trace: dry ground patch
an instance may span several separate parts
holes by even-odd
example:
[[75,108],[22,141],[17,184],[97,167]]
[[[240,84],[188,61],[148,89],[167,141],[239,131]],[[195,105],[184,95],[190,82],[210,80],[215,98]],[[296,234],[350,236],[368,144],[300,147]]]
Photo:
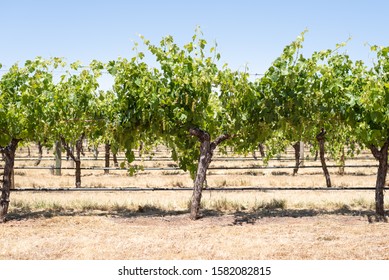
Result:
[[189,220],[187,205],[190,198],[190,192],[99,193],[14,193],[10,213],[11,220],[1,226],[0,235],[2,242],[0,246],[0,259],[363,259],[389,259],[389,223],[368,223],[367,215],[374,213],[372,192],[328,191],[315,192],[297,191],[267,192],[213,192],[205,191],[203,198],[204,217],[197,221]]
[[104,216],[62,216],[10,222],[2,226],[1,237],[3,241],[0,251],[0,259],[166,259],[329,259],[389,259],[388,228],[387,224],[368,224],[365,218],[356,216],[322,215],[296,218],[290,217],[269,217],[257,218],[254,223],[235,224],[236,217],[232,214],[217,216],[208,216],[198,221],[189,221],[188,215],[184,215],[121,218]]

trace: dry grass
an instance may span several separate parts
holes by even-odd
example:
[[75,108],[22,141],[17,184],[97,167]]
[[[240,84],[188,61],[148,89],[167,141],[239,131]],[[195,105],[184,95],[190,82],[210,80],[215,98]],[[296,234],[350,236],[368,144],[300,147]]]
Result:
[[388,230],[387,224],[368,224],[365,218],[357,216],[325,215],[294,217],[247,217],[238,214],[218,215],[211,215],[198,221],[190,221],[187,214],[167,216],[136,216],[131,218],[95,215],[83,216],[59,216],[12,222],[4,224],[0,236],[3,240],[0,252],[0,259],[358,259],[362,260],[373,259],[389,259]]
[[204,192],[202,205],[204,217],[197,221],[189,220],[187,207],[191,192],[100,193],[74,193],[65,195],[60,193],[13,193],[10,221],[2,225],[0,236],[4,242],[0,247],[0,259],[364,259],[389,259],[388,231],[389,227],[387,223],[368,223],[367,215],[372,215],[373,196],[371,192],[338,192],[334,191],[308,192],[295,191],[275,192]]
[[[140,187],[144,188],[171,187],[193,187],[193,182],[189,175],[181,171],[174,172],[158,171],[142,171],[134,176],[130,176],[124,171],[112,171],[106,176],[102,170],[82,170],[82,187]],[[253,186],[264,187],[325,187],[325,180],[323,174],[314,172],[310,173],[303,173],[296,176],[292,176],[288,174],[281,175],[277,173],[261,175],[251,175],[246,171],[223,171],[223,174],[219,174],[214,171],[207,175],[207,182],[209,187],[249,187]],[[52,175],[49,170],[24,170],[15,172],[15,186],[18,188],[30,187],[35,188],[56,188],[60,187],[65,188],[71,188],[75,186],[73,170],[64,170],[61,176]],[[334,187],[374,186],[376,178],[374,174],[367,174],[355,176],[354,174],[341,175],[334,173],[330,175]]]
[[[188,205],[191,195],[190,191],[131,192],[11,193],[10,221],[0,225],[0,259],[183,259],[357,259],[361,260],[376,259],[389,259],[389,225],[385,223],[368,223],[368,216],[374,213],[374,191],[284,191],[246,192],[233,191],[223,192],[205,190],[202,199],[203,218],[192,222],[188,215]],[[207,177],[209,187],[251,186],[324,187],[325,181],[320,169],[301,169],[298,176],[290,176],[292,169],[272,170],[212,170]],[[84,187],[192,187],[192,181],[187,173],[179,171],[146,171],[132,177],[121,171],[112,172],[108,175],[103,175],[103,171],[84,170],[82,180]],[[64,171],[61,177],[51,175],[49,170],[17,170],[15,175],[16,187],[74,187],[74,171]],[[332,172],[333,185],[338,187],[373,186],[375,181],[374,169],[346,169],[347,174],[342,176]],[[253,166],[253,161],[231,162],[215,160],[212,164],[216,166]],[[147,162],[148,167],[165,166],[172,162]],[[85,161],[82,166],[103,166],[101,161]],[[17,166],[33,165],[25,162],[17,162]],[[41,166],[51,166],[53,162],[42,162]],[[280,162],[270,162],[269,164],[292,164]],[[69,162],[64,161],[63,167],[69,166]],[[366,163],[375,163],[366,158]],[[263,164],[259,160],[255,165]]]

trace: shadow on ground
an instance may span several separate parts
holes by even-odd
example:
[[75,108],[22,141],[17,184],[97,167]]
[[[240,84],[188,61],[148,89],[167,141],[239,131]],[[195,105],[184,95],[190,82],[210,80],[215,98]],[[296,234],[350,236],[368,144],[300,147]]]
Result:
[[[325,210],[301,209],[261,209],[254,211],[241,211],[229,212],[206,209],[202,210],[200,220],[209,217],[219,217],[227,215],[233,215],[233,221],[230,226],[241,226],[247,224],[256,224],[260,219],[268,217],[278,218],[283,217],[301,218],[302,217],[313,217],[323,215],[335,215],[358,216],[365,217],[370,222],[382,221],[375,216],[374,211],[368,210],[353,210],[346,207],[342,207],[331,211]],[[132,210],[124,208],[104,211],[105,210],[79,210],[75,211],[71,210],[44,210],[34,211],[12,210],[7,216],[7,221],[46,218],[73,216],[103,216],[123,218],[148,217],[182,216],[184,215],[188,215],[189,211],[188,210],[180,211],[169,211],[152,206],[139,206],[137,210]],[[387,211],[385,215],[389,215],[389,211]],[[387,219],[382,220],[387,222]]]
[[[383,221],[387,222],[387,218],[382,220],[376,216],[374,211],[366,210],[353,210],[345,208],[339,208],[341,209],[330,210],[332,211],[324,210],[300,209],[297,210],[293,209],[284,209],[268,210],[266,209],[254,212],[246,212],[238,211],[234,213],[234,220],[233,225],[254,224],[262,218],[269,217],[289,217],[296,218],[309,217],[313,217],[323,215],[334,215],[351,216],[355,216],[366,217],[366,220],[371,223],[376,222]],[[386,212],[386,215],[389,215],[389,212]]]
[[23,211],[19,210],[11,211],[7,216],[7,221],[18,220],[30,219],[49,218],[57,217],[86,216],[110,216],[126,218],[141,217],[154,217],[173,216],[177,216],[182,215],[188,213],[188,211],[167,211],[156,207],[150,206],[145,206],[143,207],[139,206],[140,207],[136,210],[125,209],[107,210],[57,210],[59,209],[51,210],[53,209],[34,211]]

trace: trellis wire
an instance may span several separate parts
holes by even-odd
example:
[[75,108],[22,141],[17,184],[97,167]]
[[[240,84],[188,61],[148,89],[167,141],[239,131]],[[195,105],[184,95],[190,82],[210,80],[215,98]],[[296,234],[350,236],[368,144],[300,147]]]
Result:
[[[166,191],[193,191],[193,188],[173,188],[175,187],[167,188],[148,188],[126,187],[106,187],[104,188],[23,188],[11,189],[11,191],[16,192],[123,192],[143,192]],[[258,191],[262,192],[273,191],[362,191],[375,190],[375,187],[334,187],[330,188],[324,187],[230,187],[226,188],[206,188],[202,191]],[[384,188],[384,190],[388,190],[389,188]]]
[[[252,166],[250,167],[209,167],[208,170],[246,170],[277,169],[292,169],[296,166]],[[13,168],[16,170],[75,170],[75,167],[47,167],[31,166],[27,166],[19,167],[17,166]],[[163,167],[161,168],[157,167],[147,167],[139,169],[142,171],[178,171],[183,170],[178,167]],[[379,166],[377,165],[327,165],[328,168],[376,168]],[[128,171],[131,169],[125,168],[117,168],[95,167],[81,167],[80,170],[93,170],[98,171],[102,170],[123,171]],[[308,166],[304,165],[299,167],[299,169],[303,169],[322,168],[322,165],[314,165]]]
[[[259,158],[258,159],[247,157],[217,157],[212,160],[215,161],[250,161],[257,162],[263,159]],[[15,161],[55,161],[55,158],[47,157],[40,158],[32,157],[20,157],[15,159]],[[154,161],[174,161],[168,157],[149,157],[147,158],[136,158],[135,161],[141,161],[145,162]],[[270,158],[269,161],[295,161],[295,158],[290,157],[283,157],[279,158]],[[82,161],[103,161],[106,159],[101,157],[96,158],[87,157],[79,159]],[[375,161],[375,159],[371,157],[366,157],[362,158],[358,157],[360,158],[355,158],[349,159],[354,161],[365,160],[370,160]],[[117,161],[123,161],[127,159],[123,157],[117,157]],[[305,162],[310,162],[316,161],[313,159],[304,159]],[[70,160],[62,160],[65,162]]]

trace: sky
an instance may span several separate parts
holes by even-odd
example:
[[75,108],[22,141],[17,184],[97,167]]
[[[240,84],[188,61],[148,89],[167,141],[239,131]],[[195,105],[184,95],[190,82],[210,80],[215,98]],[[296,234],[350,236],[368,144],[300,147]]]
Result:
[[[308,55],[315,51],[331,48],[351,37],[344,51],[348,53],[352,59],[360,59],[369,64],[375,56],[370,52],[369,45],[378,45],[389,46],[389,1],[368,0],[344,1],[340,0],[314,1],[296,0],[292,1],[274,0],[269,1],[255,0],[198,0],[194,1],[174,0],[127,0],[61,0],[0,0],[0,62],[3,66],[0,74],[13,64],[40,56],[47,58],[54,57],[63,57],[70,62],[80,60],[84,65],[95,59],[105,62],[122,57],[132,57],[134,42],[140,42],[139,33],[157,45],[163,36],[172,35],[176,42],[182,45],[190,41],[197,25],[201,28],[204,38],[211,44],[217,43],[222,63],[228,63],[233,70],[244,70],[247,65],[250,73],[262,74],[281,53],[284,47],[295,39],[302,31],[306,30],[303,54]],[[106,76],[101,83],[103,89],[109,89],[111,81]]]

